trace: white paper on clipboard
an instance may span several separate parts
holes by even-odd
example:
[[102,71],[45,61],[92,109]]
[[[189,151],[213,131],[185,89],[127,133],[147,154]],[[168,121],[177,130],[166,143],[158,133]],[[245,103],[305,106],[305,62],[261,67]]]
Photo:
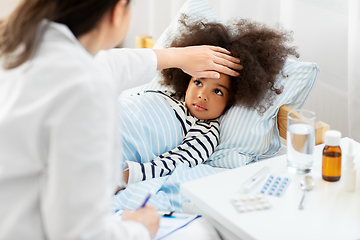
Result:
[[[170,213],[167,211],[158,211],[158,213],[162,216],[160,222],[160,227],[156,235],[153,239],[154,240],[159,240],[163,239],[179,229],[183,228],[194,220],[200,217],[200,215],[192,214],[178,213],[174,213],[169,217],[164,217],[164,214]],[[122,212],[124,211],[118,211],[118,212],[113,215],[121,218]]]

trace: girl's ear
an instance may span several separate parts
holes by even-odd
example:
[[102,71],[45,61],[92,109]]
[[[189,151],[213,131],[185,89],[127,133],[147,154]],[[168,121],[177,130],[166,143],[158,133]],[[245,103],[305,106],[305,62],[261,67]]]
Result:
[[116,27],[118,27],[121,25],[125,15],[126,15],[127,7],[128,7],[127,0],[121,0],[117,2],[117,3],[114,7],[110,15],[111,19],[111,23]]

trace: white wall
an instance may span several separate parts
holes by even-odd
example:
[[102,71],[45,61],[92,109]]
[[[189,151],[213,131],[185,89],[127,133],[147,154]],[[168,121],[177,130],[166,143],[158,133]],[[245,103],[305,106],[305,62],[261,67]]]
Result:
[[[129,31],[127,35],[122,44],[123,47],[135,47],[135,36],[138,35],[147,34],[151,36],[155,39],[158,39],[161,34],[166,28],[170,23],[186,0],[131,0],[132,2],[131,8],[132,13],[130,26]],[[214,9],[220,8],[220,4],[219,0],[208,0]]]
[[[290,27],[294,32],[295,44],[299,46],[301,56],[300,60],[316,62],[319,66],[321,70],[317,84],[303,107],[315,111],[320,119],[330,124],[331,128],[341,131],[344,136],[348,136],[348,107],[347,109],[348,89],[348,24],[347,1],[342,1],[342,4],[338,1],[330,1],[326,8],[324,5],[319,6],[318,1],[296,1],[295,7],[296,9],[294,19],[299,19],[300,21],[293,22]],[[306,15],[301,13],[307,13]]]

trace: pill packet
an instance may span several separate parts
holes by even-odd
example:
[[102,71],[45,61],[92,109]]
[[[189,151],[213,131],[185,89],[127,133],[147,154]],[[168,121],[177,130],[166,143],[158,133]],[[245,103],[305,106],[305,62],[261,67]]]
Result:
[[265,181],[259,191],[259,193],[274,196],[281,197],[284,193],[291,180],[292,179],[288,176],[286,174],[285,176],[270,174]]
[[231,200],[232,203],[236,210],[241,213],[254,211],[265,210],[272,208],[270,203],[267,199],[264,194],[236,194]]

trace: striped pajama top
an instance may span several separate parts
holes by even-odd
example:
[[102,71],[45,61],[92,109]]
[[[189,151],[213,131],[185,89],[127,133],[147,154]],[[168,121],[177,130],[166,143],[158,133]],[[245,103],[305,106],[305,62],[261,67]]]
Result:
[[[191,115],[189,111],[185,106],[184,102],[179,101],[175,99],[167,92],[148,90],[138,96],[138,98],[145,97],[150,94],[154,95],[155,99],[162,99],[151,102],[150,106],[146,106],[147,109],[151,108],[154,109],[155,105],[162,105],[161,100],[165,100],[164,102],[172,108],[172,118],[181,130],[181,135],[180,144],[173,145],[171,149],[156,156],[152,159],[147,159],[143,157],[137,157],[139,154],[132,154],[136,157],[132,159],[126,159],[122,170],[129,170],[129,179],[128,183],[134,183],[171,174],[176,167],[177,164],[185,164],[192,167],[205,162],[214,151],[219,143],[219,138],[220,134],[219,129],[220,125],[218,119],[208,120],[200,120]],[[124,109],[121,111],[133,111],[134,105],[128,109]],[[136,129],[137,132],[143,129],[135,126],[132,127]],[[146,122],[149,117],[143,119],[141,120]],[[161,111],[156,111],[154,114]],[[156,137],[162,137],[161,135]],[[135,118],[130,115],[133,119]]]

